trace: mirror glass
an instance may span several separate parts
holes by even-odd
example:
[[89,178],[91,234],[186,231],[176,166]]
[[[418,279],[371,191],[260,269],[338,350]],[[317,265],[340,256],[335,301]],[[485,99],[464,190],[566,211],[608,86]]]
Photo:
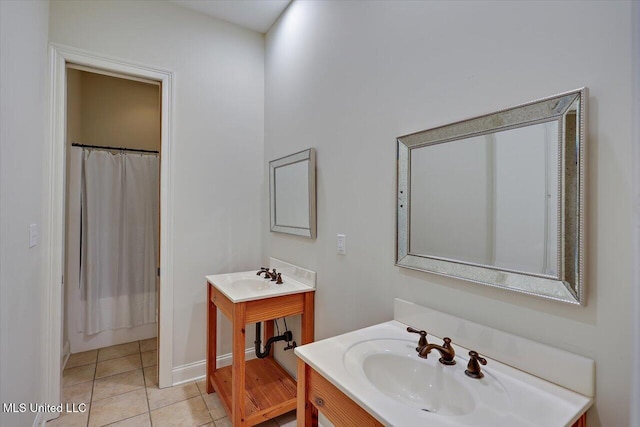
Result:
[[286,224],[293,227],[304,228],[309,228],[309,200],[308,177],[309,160],[304,160],[299,162],[275,168],[275,186],[276,204],[275,208],[276,218],[276,224]]
[[270,162],[270,194],[271,216],[271,231],[293,234],[308,237],[315,237],[315,149],[309,149]]
[[445,144],[424,147],[414,150],[411,156],[410,253],[424,254],[507,269],[557,276],[558,199],[558,127],[556,121],[463,139]]
[[583,303],[581,246],[582,242],[583,128],[584,90],[579,90],[472,119],[398,138],[398,206],[397,265],[465,279],[573,303]]

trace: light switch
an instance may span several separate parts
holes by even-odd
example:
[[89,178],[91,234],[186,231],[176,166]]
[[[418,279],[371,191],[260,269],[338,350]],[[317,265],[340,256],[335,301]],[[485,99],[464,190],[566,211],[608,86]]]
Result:
[[346,235],[342,234],[338,234],[337,237],[337,253],[342,255],[346,254]]
[[38,231],[37,224],[30,224],[29,231],[29,248],[32,248],[36,246],[38,242]]

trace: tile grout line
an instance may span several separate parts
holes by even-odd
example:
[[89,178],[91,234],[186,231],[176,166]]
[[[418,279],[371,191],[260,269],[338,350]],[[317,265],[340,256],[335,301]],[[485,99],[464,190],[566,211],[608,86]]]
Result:
[[[200,424],[199,427],[208,424],[209,422],[213,423],[213,426],[215,427],[216,425],[215,421],[212,416],[210,411],[201,393],[199,393],[199,396],[207,411],[207,415],[209,416],[210,421],[206,423]],[[196,382],[194,380],[193,384],[195,385],[197,390],[200,391],[198,387]]]
[[[207,411],[212,421],[214,427],[218,426],[217,425],[216,421],[211,413],[211,409],[209,407],[206,402],[205,397],[208,393],[206,392],[207,382],[208,380],[205,374],[205,383],[202,391],[198,385],[199,380],[194,380],[194,383],[198,391],[200,396],[204,402],[207,409]],[[215,392],[214,392],[210,394],[215,394]],[[225,417],[227,416],[225,413]]]
[[86,423],[86,427],[88,427],[90,422],[92,412],[93,412],[94,393],[95,389],[95,378],[97,370],[100,349],[97,350],[94,371],[92,383],[92,387],[90,403],[89,412]]
[[[89,427],[89,422],[91,415],[93,407],[93,398],[94,394],[93,393],[95,385],[95,381],[92,381],[91,389],[91,393],[89,405],[89,412],[87,416],[85,427]],[[96,356],[96,361],[97,359],[97,354]],[[97,367],[97,362],[96,364],[96,369]],[[95,373],[94,371],[94,375],[95,377]]]
[[[146,413],[148,417],[150,426],[154,426],[151,417],[151,412],[148,387],[153,386],[146,377],[145,372],[145,368],[153,369],[154,367],[157,372],[158,364],[145,367],[142,356],[141,340],[136,341],[137,347],[137,351],[129,355],[116,357],[109,359],[99,361],[99,355],[101,350],[108,348],[108,346],[97,350],[94,370],[92,379],[78,384],[91,382],[91,391],[89,412],[85,426],[90,425],[90,420],[94,409],[94,403],[106,399],[115,397],[118,395],[105,397],[101,399],[95,399],[95,394],[97,385],[96,381],[105,379],[122,374],[134,372],[136,369],[116,373],[102,377],[97,378],[97,367],[99,363],[119,358],[130,357],[137,354],[140,364],[140,370],[143,377],[143,382],[145,390],[145,397],[147,400],[147,409]],[[197,392],[194,396],[170,403],[155,409],[160,409],[183,401],[187,401],[191,399],[199,396],[210,419],[199,426],[203,426],[211,423],[214,427],[217,425],[205,401],[203,393],[198,386],[198,380],[191,381]],[[142,415],[143,414],[137,414],[105,425],[110,425],[120,422]],[[147,352],[153,351],[157,351],[157,349],[147,349]],[[130,392],[137,391],[132,389]],[[91,365],[86,364],[81,366]]]
[[[164,404],[153,409],[154,412],[163,408],[187,401],[200,397],[204,403],[204,407],[207,408],[207,412],[210,417],[210,421],[200,425],[199,426],[205,425],[213,422],[215,427],[215,421],[211,415],[209,408],[204,400],[204,396],[201,394],[199,389],[197,385],[197,381],[193,380],[195,381],[190,382],[195,386],[198,393],[192,396],[184,398],[180,400]],[[184,387],[189,385],[191,383],[185,383],[178,385],[169,387],[169,388],[180,387]],[[157,367],[157,365],[153,365],[152,367]]]
[[144,383],[145,394],[147,403],[148,414],[149,420],[149,426],[153,427],[153,423],[151,415],[151,411],[150,407],[148,390],[147,385],[147,379],[145,373],[145,369],[143,365],[142,357],[142,353],[140,345],[140,341],[138,341],[138,345],[140,352],[140,360],[142,368],[143,379]]
[[[137,351],[128,355],[114,357],[100,361],[99,359],[100,351],[113,346],[109,346],[96,349],[96,356],[94,361],[71,367],[65,368],[64,371],[76,368],[84,367],[90,365],[94,365],[94,371],[91,380],[83,381],[65,386],[63,384],[62,388],[75,386],[86,383],[91,382],[91,394],[89,400],[89,411],[85,425],[85,427],[88,427],[94,407],[94,402],[116,396],[111,396],[101,399],[95,399],[95,389],[97,379],[103,379],[129,372],[135,371],[136,369],[116,373],[99,378],[96,378],[97,374],[97,368],[99,363],[120,358],[129,357],[137,353],[140,361],[140,369],[143,376],[143,380],[145,391],[145,396],[147,399],[147,413],[149,417],[149,421],[151,424],[150,409],[146,384],[146,378],[144,374],[144,370],[140,340],[134,341],[137,345]],[[116,423],[134,417],[128,417],[120,420],[115,421]],[[133,416],[135,417],[141,415],[141,413]]]
[[[102,377],[94,381],[102,380],[123,374],[127,374],[131,375],[134,372],[140,370],[144,379],[144,370],[140,368],[134,370],[126,371],[116,374],[104,377]],[[99,401],[113,397],[123,394],[138,390],[145,387],[145,385],[143,385],[143,386],[136,389],[131,390],[123,392],[113,395],[105,397],[103,397],[99,399],[94,399],[97,401]],[[94,400],[92,395],[92,401]]]
[[[138,343],[138,355],[140,359],[141,371],[141,372],[143,376],[143,382],[145,385],[145,397],[147,396],[146,393],[146,383],[144,380],[144,371],[142,367],[142,362],[139,341],[135,341]],[[138,414],[119,420],[115,421],[111,423],[103,427],[107,427],[110,425],[136,417],[143,414]],[[107,378],[111,376],[118,375],[118,374],[108,376],[104,377],[101,378]],[[147,412],[150,421],[150,412]],[[125,371],[121,373],[131,372],[133,371],[133,370],[131,371]],[[148,401],[148,397],[147,400],[147,407],[149,410]],[[137,391],[138,389],[130,391],[130,392]],[[111,359],[106,359],[109,360],[113,360]],[[124,356],[122,357],[126,357],[128,356]],[[125,394],[127,393],[123,393],[121,394]],[[116,396],[112,396],[110,397],[114,397]],[[131,354],[134,355],[135,353]]]
[[[129,372],[134,371],[138,369],[142,369],[142,358],[140,358],[140,368],[136,368],[130,369],[126,371],[118,372],[100,377],[101,378],[96,378],[96,380],[100,380],[104,378],[108,378],[113,376],[116,375],[124,374],[125,372]],[[122,359],[126,357],[136,356],[134,352],[133,354],[128,354],[125,356],[119,357],[115,357],[112,359],[103,360],[102,363],[107,362],[111,360]],[[97,377],[98,373],[98,364],[96,364],[96,372],[95,374]]]
[[[98,353],[96,357],[96,367],[94,373],[94,377],[92,391],[90,412],[89,417],[87,420],[87,427],[88,427],[90,417],[93,407],[95,386],[97,371],[99,355],[101,349],[98,349]],[[138,345],[138,356],[139,354],[141,369],[142,367],[142,361],[140,351],[139,341],[135,341]],[[121,420],[117,420],[112,423],[107,424],[106,426],[134,417],[129,417]],[[120,374],[121,373],[114,374],[99,378],[101,379],[109,377]],[[116,358],[106,359],[102,362],[110,360],[118,359]],[[136,353],[132,353],[131,355],[121,356],[122,357],[128,357]],[[142,370],[143,379],[144,381],[144,370],[140,369]],[[133,372],[131,371],[125,371],[120,373]],[[98,399],[99,400],[103,400],[108,398]],[[145,396],[146,394],[146,387],[145,389]],[[115,397],[114,395],[109,397]],[[107,346],[103,348],[108,348]],[[134,416],[141,415],[139,414]]]
[[107,427],[115,424],[124,421],[137,417],[144,414],[139,414],[129,417],[125,418],[117,421],[110,423],[99,427]]

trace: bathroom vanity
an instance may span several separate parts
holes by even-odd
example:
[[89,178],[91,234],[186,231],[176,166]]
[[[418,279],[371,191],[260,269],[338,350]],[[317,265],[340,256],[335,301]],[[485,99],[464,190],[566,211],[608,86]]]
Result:
[[[295,352],[298,357],[298,426],[317,426],[318,410],[337,426],[406,426],[410,425],[487,427],[548,426],[586,427],[586,410],[593,404],[594,376],[594,362],[589,359],[400,300],[396,300],[394,320],[296,348]],[[426,359],[418,358],[416,350],[418,336],[407,332],[407,325],[430,328],[435,334],[428,334],[429,343],[441,344],[444,331],[451,336],[456,352],[456,365],[446,366],[439,362],[437,351],[432,351]],[[489,361],[482,368],[483,378],[472,378],[465,372],[472,347]]]
[[[273,336],[275,319],[287,316],[302,315],[300,344],[312,343],[314,336],[314,307],[315,273],[313,273],[313,286],[308,282],[295,280],[285,267],[282,275],[283,285],[257,276],[256,271],[207,276],[208,302],[207,327],[207,367],[206,380],[208,393],[217,392],[234,426],[253,426],[295,409],[296,405],[296,380],[274,360],[273,355],[260,359],[245,360],[246,323],[265,322],[264,341]],[[217,321],[218,309],[232,322],[232,365],[218,368],[216,364],[217,352]]]

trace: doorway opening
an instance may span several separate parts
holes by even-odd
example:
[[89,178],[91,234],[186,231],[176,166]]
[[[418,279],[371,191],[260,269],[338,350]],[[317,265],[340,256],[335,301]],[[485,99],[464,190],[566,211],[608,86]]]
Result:
[[161,114],[161,84],[156,81],[103,73],[99,70],[67,63],[66,118],[65,255],[63,321],[63,366],[69,354],[90,356],[98,349],[157,337],[157,297],[159,289],[159,181]]
[[[44,376],[44,400],[51,403],[60,402],[61,394],[61,369],[65,347],[63,339],[65,322],[63,292],[67,279],[63,274],[67,268],[65,254],[67,203],[65,195],[67,168],[71,166],[71,154],[67,152],[68,145],[73,142],[85,145],[107,145],[103,142],[96,144],[86,141],[71,141],[66,133],[74,131],[67,125],[67,106],[68,74],[79,71],[93,73],[92,77],[109,77],[153,85],[159,100],[159,124],[155,130],[159,137],[159,189],[155,199],[159,201],[158,239],[159,253],[155,256],[159,266],[157,284],[159,291],[157,298],[157,327],[158,347],[157,351],[158,363],[157,368],[159,386],[163,388],[172,385],[173,299],[173,283],[172,279],[173,257],[171,243],[173,239],[172,182],[172,158],[170,125],[172,117],[172,72],[113,58],[106,57],[82,50],[51,44],[50,49],[51,71],[51,99],[50,142],[47,148],[48,165],[44,175],[48,178],[48,186],[45,193],[45,217],[47,221],[43,236],[43,244],[47,253],[42,290],[44,296],[43,335],[45,341],[43,354]],[[113,150],[87,147],[83,149],[112,154]],[[56,414],[45,414],[45,418],[54,418]],[[73,147],[79,151],[84,148]]]

